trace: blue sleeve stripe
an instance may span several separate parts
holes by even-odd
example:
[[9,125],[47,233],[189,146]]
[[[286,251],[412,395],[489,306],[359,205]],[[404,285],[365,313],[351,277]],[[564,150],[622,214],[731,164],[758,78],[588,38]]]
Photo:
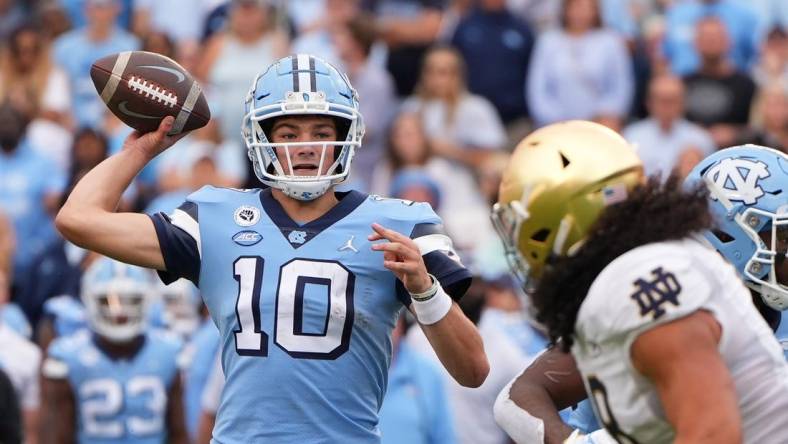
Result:
[[167,270],[158,272],[160,278],[166,285],[180,278],[186,278],[198,286],[201,262],[196,240],[184,230],[172,224],[169,218],[163,212],[150,216],[154,225],[165,264]]
[[177,209],[182,211],[186,213],[193,219],[197,222],[199,222],[198,213],[198,205],[195,203],[190,201],[186,201],[177,208]]

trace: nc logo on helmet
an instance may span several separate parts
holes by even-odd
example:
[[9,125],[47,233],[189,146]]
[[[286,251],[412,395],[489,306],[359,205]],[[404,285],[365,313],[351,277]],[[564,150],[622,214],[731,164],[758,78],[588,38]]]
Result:
[[759,198],[764,195],[764,191],[758,184],[759,180],[767,178],[770,174],[765,163],[741,158],[726,158],[710,169],[706,174],[725,195],[729,201],[739,201],[749,205],[756,203]]

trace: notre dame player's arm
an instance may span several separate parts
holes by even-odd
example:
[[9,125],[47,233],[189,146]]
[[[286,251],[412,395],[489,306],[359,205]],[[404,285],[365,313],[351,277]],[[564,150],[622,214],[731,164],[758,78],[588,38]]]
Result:
[[171,137],[166,135],[172,126],[174,118],[168,117],[163,119],[157,131],[141,135],[135,131],[126,139],[122,151],[106,159],[87,173],[77,184],[56,218],[56,226],[66,239],[79,246],[127,263],[160,270],[165,270],[165,264],[153,223],[147,215],[134,213],[115,213],[122,194],[134,178],[151,159],[178,140],[182,135]]
[[71,386],[65,378],[52,378],[42,375],[42,419],[40,423],[40,443],[45,444],[76,444],[76,403]]
[[167,419],[168,443],[173,444],[188,444],[188,436],[185,424],[181,375],[177,374],[175,377],[168,394],[167,412],[166,413]]
[[718,345],[721,335],[721,327],[707,310],[699,310],[689,315],[648,330],[637,337],[630,350],[634,367],[655,385],[668,420],[676,431],[675,444],[730,443],[742,443],[742,427],[733,380],[718,350]]
[[552,347],[543,353],[521,374],[503,390],[496,401],[494,409],[496,421],[517,443],[540,442],[547,444],[561,444],[568,438],[573,430],[562,421],[558,411],[576,404],[587,398],[582,379],[571,354],[563,352],[557,347]]

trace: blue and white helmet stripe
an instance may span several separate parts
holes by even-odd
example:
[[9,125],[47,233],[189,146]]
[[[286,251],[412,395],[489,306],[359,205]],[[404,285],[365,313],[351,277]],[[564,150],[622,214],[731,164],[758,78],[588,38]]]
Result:
[[[256,77],[246,97],[246,112],[242,126],[242,133],[257,177],[264,184],[281,190],[291,197],[302,200],[312,200],[323,194],[332,186],[347,179],[355,148],[360,146],[365,131],[359,108],[358,96],[345,75],[324,60],[307,54],[297,54],[280,59]],[[316,115],[336,117],[346,120],[348,130],[343,140],[331,141],[271,144],[263,129],[265,120],[291,115]],[[321,170],[324,162],[332,162],[325,175],[299,176],[290,171],[285,171],[276,154],[276,148],[284,148],[289,158],[291,149],[300,146],[315,146],[322,145]],[[327,147],[340,147],[335,158],[326,158]]]
[[[715,218],[716,227],[704,235],[711,245],[716,249],[734,266],[750,288],[758,292],[766,304],[777,310],[788,310],[788,288],[777,280],[776,264],[785,259],[785,237],[788,233],[788,156],[774,149],[753,145],[742,145],[721,150],[704,159],[688,174],[687,183],[704,182],[709,191],[710,210]],[[767,231],[770,236],[768,246],[759,233]]]

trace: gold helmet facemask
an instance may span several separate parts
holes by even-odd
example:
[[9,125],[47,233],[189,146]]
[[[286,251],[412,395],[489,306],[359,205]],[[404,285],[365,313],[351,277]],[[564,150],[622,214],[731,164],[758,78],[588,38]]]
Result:
[[513,272],[522,282],[527,290],[533,287],[542,274],[549,257],[572,255],[581,245],[604,208],[625,199],[632,188],[643,180],[642,164],[631,145],[616,132],[601,125],[585,121],[570,121],[551,125],[533,132],[517,146],[502,177],[498,202],[494,205],[491,217],[494,225],[503,242],[506,255]]

